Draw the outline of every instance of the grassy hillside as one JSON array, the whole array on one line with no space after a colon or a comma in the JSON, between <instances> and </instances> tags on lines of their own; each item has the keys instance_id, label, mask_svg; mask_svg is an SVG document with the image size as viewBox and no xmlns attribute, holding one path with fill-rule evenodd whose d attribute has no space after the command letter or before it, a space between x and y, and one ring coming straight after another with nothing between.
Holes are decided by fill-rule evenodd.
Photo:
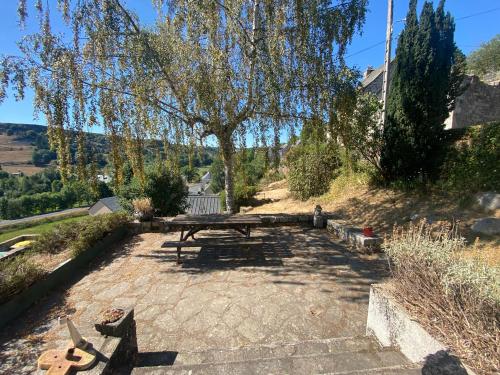
<instances>
[{"instance_id":1,"label":"grassy hillside","mask_svg":"<svg viewBox=\"0 0 500 375\"><path fill-rule=\"evenodd\" d=\"M20 171L27 175L31 175L50 165L55 163L56 154L49 150L46 127L41 125L29 124L0 123L0 166L7 172L12 173ZM103 134L93 133L86 133L87 154L91 154L96 157L100 168L106 169L109 162L109 158L110 144L107 137ZM145 150L144 154L146 162L153 160L156 156L158 152L164 152L162 142L155 140L148 140L145 146ZM213 147L205 147L198 160L195 161L195 167L201 167L210 165L217 153L217 148ZM181 152L180 161L181 167L188 164L187 148ZM73 141L71 147L72 158L75 159L76 145Z\"/></svg>"},{"instance_id":2,"label":"grassy hillside","mask_svg":"<svg viewBox=\"0 0 500 375\"><path fill-rule=\"evenodd\" d=\"M37 167L32 164L32 155L34 147L31 143L26 141L17 139L16 136L9 136L5 134L0 134L0 164L2 169L10 173L21 172L27 175L31 175L40 171L44 168L42 167Z\"/></svg>"}]
</instances>

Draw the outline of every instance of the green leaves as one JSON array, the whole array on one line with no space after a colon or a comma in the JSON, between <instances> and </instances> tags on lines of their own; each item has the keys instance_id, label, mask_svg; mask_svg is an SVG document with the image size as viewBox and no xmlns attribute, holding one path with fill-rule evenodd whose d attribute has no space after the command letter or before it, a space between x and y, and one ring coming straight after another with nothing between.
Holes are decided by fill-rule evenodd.
<instances>
[{"instance_id":1,"label":"green leaves","mask_svg":"<svg viewBox=\"0 0 500 375\"><path fill-rule=\"evenodd\" d=\"M337 149L333 143L311 143L309 144L302 144L292 147L287 156L286 163L289 169L287 177L289 188L293 195L304 201L311 197L322 195L328 191L332 180L338 172L340 162Z\"/></svg>"},{"instance_id":2,"label":"green leaves","mask_svg":"<svg viewBox=\"0 0 500 375\"><path fill-rule=\"evenodd\" d=\"M384 131L385 145L381 160L383 174L386 180L404 179L409 180L420 178L424 180L435 178L442 159L444 122L448 116L463 78L462 62L454 42L454 22L450 13L444 13L443 1L435 12L431 2L425 2L419 20L416 15L416 1L411 1L407 19L407 24L398 41L394 71L388 100L387 119Z\"/></svg>"},{"instance_id":3,"label":"green leaves","mask_svg":"<svg viewBox=\"0 0 500 375\"><path fill-rule=\"evenodd\" d=\"M495 73L500 71L500 34L498 34L488 42L483 44L480 48L470 54L467 59L467 65L468 71L481 77L482 77L488 73Z\"/></svg>"}]
</instances>

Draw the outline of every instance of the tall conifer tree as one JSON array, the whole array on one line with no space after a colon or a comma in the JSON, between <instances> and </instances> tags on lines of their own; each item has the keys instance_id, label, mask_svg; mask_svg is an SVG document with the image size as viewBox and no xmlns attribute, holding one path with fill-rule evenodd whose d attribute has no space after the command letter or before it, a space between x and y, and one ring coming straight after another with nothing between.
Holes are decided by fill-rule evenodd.
<instances>
[{"instance_id":1,"label":"tall conifer tree","mask_svg":"<svg viewBox=\"0 0 500 375\"><path fill-rule=\"evenodd\" d=\"M396 53L395 68L388 100L388 114L384 132L385 147L382 154L381 163L384 175L387 180L404 179L413 179L420 176L425 179L431 178L439 167L444 133L444 122L453 107L460 83L463 78L461 65L463 59L454 42L454 21L450 13L445 13L444 8L445 1L441 0L435 11L431 2L425 1L419 20L417 16L417 0L411 0L406 20L406 26L399 39Z\"/></svg>"}]
</instances>

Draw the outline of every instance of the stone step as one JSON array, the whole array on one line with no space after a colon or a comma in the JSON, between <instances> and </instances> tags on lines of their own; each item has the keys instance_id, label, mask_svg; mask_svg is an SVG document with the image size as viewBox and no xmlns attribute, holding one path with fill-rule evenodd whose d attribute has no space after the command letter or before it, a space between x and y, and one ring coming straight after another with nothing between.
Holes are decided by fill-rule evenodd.
<instances>
[{"instance_id":1,"label":"stone step","mask_svg":"<svg viewBox=\"0 0 500 375\"><path fill-rule=\"evenodd\" d=\"M223 363L268 358L278 358L292 356L303 356L317 354L329 354L360 351L370 351L372 352L381 350L380 346L373 338L367 337L344 337L338 338L315 340L310 340L293 343L277 343L228 349L211 349L202 351L188 352L179 352L175 360L175 365L185 365L209 363Z\"/></svg>"},{"instance_id":2,"label":"stone step","mask_svg":"<svg viewBox=\"0 0 500 375\"><path fill-rule=\"evenodd\" d=\"M383 351L379 352L351 352L328 354L283 357L279 358L265 358L234 362L220 363L208 363L193 365L181 365L134 368L133 375L143 374L154 375L158 374L173 375L201 375L236 374L242 375L259 374L328 374L332 375L349 374L385 374L390 373L394 374L409 375L417 374L416 369L406 368L408 364L403 355L395 351Z\"/></svg>"},{"instance_id":3,"label":"stone step","mask_svg":"<svg viewBox=\"0 0 500 375\"><path fill-rule=\"evenodd\" d=\"M222 350L218 349L195 352L178 353L172 366L144 367L135 367L133 374L168 374L177 375L198 374L202 375L221 374L363 374L373 373L378 374L391 374L412 375L417 373L415 368L406 368L411 365L402 354L393 350L382 349L372 338L363 337L341 338L307 341L289 344L273 344Z\"/></svg>"}]
</instances>

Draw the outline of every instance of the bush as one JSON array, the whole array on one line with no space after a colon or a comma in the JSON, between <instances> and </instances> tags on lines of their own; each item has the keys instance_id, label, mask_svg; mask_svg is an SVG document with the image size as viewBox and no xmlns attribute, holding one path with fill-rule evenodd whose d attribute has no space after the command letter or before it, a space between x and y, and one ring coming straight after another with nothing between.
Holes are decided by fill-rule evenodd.
<instances>
[{"instance_id":1,"label":"bush","mask_svg":"<svg viewBox=\"0 0 500 375\"><path fill-rule=\"evenodd\" d=\"M58 253L67 249L71 249L73 257L91 247L98 241L115 229L125 224L128 220L128 216L122 212L88 217L78 222L65 223L60 225L55 226L52 230L44 233L39 236L32 246L32 251L39 253Z\"/></svg>"},{"instance_id":2,"label":"bush","mask_svg":"<svg viewBox=\"0 0 500 375\"><path fill-rule=\"evenodd\" d=\"M500 191L500 154L498 146L500 143L500 122L496 122L491 124L476 128L469 128L466 133L465 140L463 139L451 148L446 157L446 161L442 170L440 183L445 190L462 193L465 192L474 193L480 191Z\"/></svg>"},{"instance_id":3,"label":"bush","mask_svg":"<svg viewBox=\"0 0 500 375\"><path fill-rule=\"evenodd\" d=\"M74 257L95 245L100 240L104 238L109 233L125 224L129 219L126 213L105 214L90 218L81 222L83 224L79 232L77 239L70 244L69 247Z\"/></svg>"},{"instance_id":4,"label":"bush","mask_svg":"<svg viewBox=\"0 0 500 375\"><path fill-rule=\"evenodd\" d=\"M302 200L306 200L311 197L322 195L328 191L330 183L337 173L340 163L337 148L331 144L326 143L316 144L302 145L294 147L290 150L287 156L286 163L289 169L287 178L290 190L294 196Z\"/></svg>"},{"instance_id":5,"label":"bush","mask_svg":"<svg viewBox=\"0 0 500 375\"><path fill-rule=\"evenodd\" d=\"M122 207L131 214L134 210L132 201L141 198L150 198L156 214L162 216L173 216L184 212L187 207L187 201L188 189L182 177L167 169L166 167L157 165L150 168L146 171L144 185L143 187L135 176L131 179L130 183L119 188L117 192Z\"/></svg>"},{"instance_id":6,"label":"bush","mask_svg":"<svg viewBox=\"0 0 500 375\"><path fill-rule=\"evenodd\" d=\"M241 206L247 206L251 204L251 200L258 190L257 186L249 186L236 182L234 189L234 201L237 212ZM224 211L226 210L225 192L224 190L220 192L220 198L221 206Z\"/></svg>"},{"instance_id":7,"label":"bush","mask_svg":"<svg viewBox=\"0 0 500 375\"><path fill-rule=\"evenodd\" d=\"M28 255L23 254L0 262L0 304L6 301L11 297L30 286L44 275L44 271L30 260Z\"/></svg>"},{"instance_id":8,"label":"bush","mask_svg":"<svg viewBox=\"0 0 500 375\"><path fill-rule=\"evenodd\" d=\"M428 327L463 358L486 374L492 373L499 369L500 363L496 350L498 343L495 335L500 327L498 311L500 311L500 276L498 268L490 267L476 259L465 259L459 254L464 250L465 242L453 229L441 227L434 228L424 222L412 226L407 230L396 228L391 239L384 247L391 263L391 271L395 280L393 293L423 325Z\"/></svg>"},{"instance_id":9,"label":"bush","mask_svg":"<svg viewBox=\"0 0 500 375\"><path fill-rule=\"evenodd\" d=\"M151 201L156 213L161 216L172 216L186 212L187 204L188 189L181 176L167 170L164 166L159 169L155 169L146 175L146 181L144 189L145 196L151 198Z\"/></svg>"}]
</instances>

